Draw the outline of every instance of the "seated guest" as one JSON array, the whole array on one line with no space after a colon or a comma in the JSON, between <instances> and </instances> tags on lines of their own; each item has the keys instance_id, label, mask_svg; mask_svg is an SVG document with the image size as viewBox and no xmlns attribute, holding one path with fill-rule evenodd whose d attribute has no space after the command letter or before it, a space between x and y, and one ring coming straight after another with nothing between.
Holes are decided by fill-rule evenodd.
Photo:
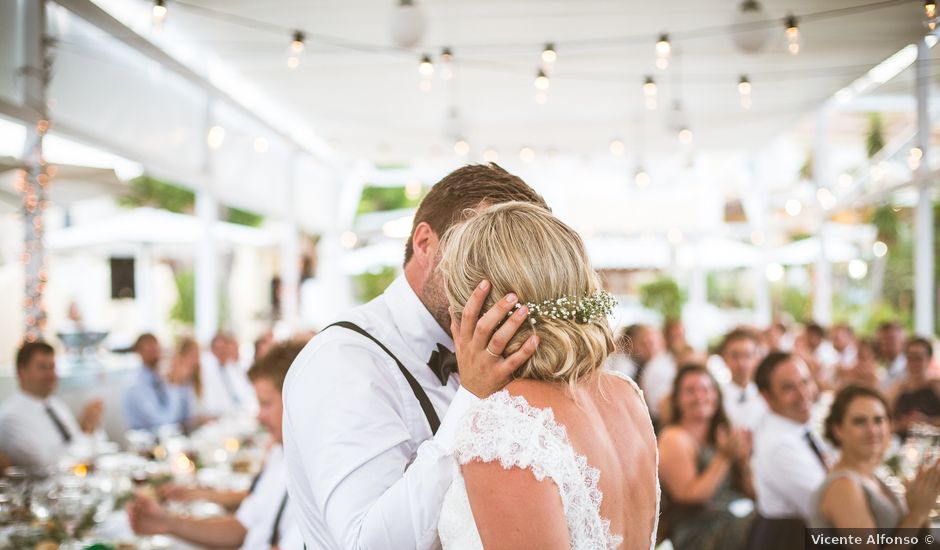
<instances>
[{"instance_id":1,"label":"seated guest","mask_svg":"<svg viewBox=\"0 0 940 550\"><path fill-rule=\"evenodd\" d=\"M642 389L655 427L661 426L666 420L663 413L668 411L668 399L677 370L677 358L664 346L662 336L650 327L644 327L638 339L634 341L634 346L644 349L642 355L634 352L635 357L649 357L643 363L643 367L639 368L640 364L637 360L638 370L638 383Z\"/></svg>"},{"instance_id":2,"label":"seated guest","mask_svg":"<svg viewBox=\"0 0 940 550\"><path fill-rule=\"evenodd\" d=\"M830 328L830 339L833 348L837 356L837 368L839 371L849 369L853 367L857 360L857 347L854 332L851 326L846 323L837 323Z\"/></svg>"},{"instance_id":3,"label":"seated guest","mask_svg":"<svg viewBox=\"0 0 940 550\"><path fill-rule=\"evenodd\" d=\"M729 511L729 503L753 496L749 463L751 447L750 432L741 428L733 428L725 415L717 383L705 367L693 364L683 367L675 377L671 398L672 418L659 437L660 473L665 496L664 519L669 538L676 549L735 549L743 547L750 523L750 517L737 517Z\"/></svg>"},{"instance_id":4,"label":"seated guest","mask_svg":"<svg viewBox=\"0 0 940 550\"><path fill-rule=\"evenodd\" d=\"M760 360L759 352L760 340L754 332L745 328L739 328L727 333L720 346L720 354L731 375L731 380L722 386L723 402L724 408L732 425L746 427L752 430L768 410L765 400L761 397L753 378L755 370Z\"/></svg>"},{"instance_id":5,"label":"seated guest","mask_svg":"<svg viewBox=\"0 0 940 550\"><path fill-rule=\"evenodd\" d=\"M18 351L16 358L16 368L19 390L6 400L0 408L0 453L6 456L11 464L35 470L41 470L54 465L63 456L71 454L77 456L91 454L97 429L102 419L103 404L100 399L89 401L77 419L65 404L53 395L58 384L53 347L43 342L26 342Z\"/></svg>"},{"instance_id":6,"label":"seated guest","mask_svg":"<svg viewBox=\"0 0 940 550\"><path fill-rule=\"evenodd\" d=\"M611 370L617 371L635 380L636 372L636 366L630 358L631 343L627 332L629 326L618 331L614 340L616 350L609 355L606 367Z\"/></svg>"},{"instance_id":7,"label":"seated guest","mask_svg":"<svg viewBox=\"0 0 940 550\"><path fill-rule=\"evenodd\" d=\"M135 341L134 349L140 356L141 366L134 382L125 390L123 401L125 420L130 428L135 429L152 430L165 425L177 425L183 428L194 417L193 401L188 390L168 383L160 372L161 347L156 337L149 333L144 333Z\"/></svg>"},{"instance_id":8,"label":"seated guest","mask_svg":"<svg viewBox=\"0 0 940 550\"><path fill-rule=\"evenodd\" d=\"M222 517L198 519L171 514L156 501L140 494L128 506L128 514L132 528L138 535L168 534L193 544L212 547L237 547L247 550L267 550L275 547L285 550L303 549L303 542L288 504L287 483L282 444L282 391L284 379L291 364L303 347L295 344L283 344L275 347L249 370L248 375L252 382L259 404L258 420L271 434L273 441L262 470L238 506L235 514Z\"/></svg>"},{"instance_id":9,"label":"seated guest","mask_svg":"<svg viewBox=\"0 0 940 550\"><path fill-rule=\"evenodd\" d=\"M234 338L219 332L211 340L209 353L203 353L201 359L201 376L204 392L203 398L204 412L209 415L221 416L238 411L256 411L257 403L245 373L238 363L237 344L233 345Z\"/></svg>"},{"instance_id":10,"label":"seated guest","mask_svg":"<svg viewBox=\"0 0 940 550\"><path fill-rule=\"evenodd\" d=\"M908 340L905 346L906 374L890 392L894 408L897 432L903 436L907 434L914 423L922 423L940 426L940 379L930 375L928 370L933 351L930 341L925 338L915 337Z\"/></svg>"},{"instance_id":11,"label":"seated guest","mask_svg":"<svg viewBox=\"0 0 940 550\"><path fill-rule=\"evenodd\" d=\"M860 386L848 386L840 390L833 402L826 423L826 436L836 447L841 448L841 456L813 497L810 526L815 528L866 529L916 529L928 526L928 516L940 493L940 462L922 466L906 492L906 507L875 473L890 445L891 433L889 407L884 397L876 390Z\"/></svg>"},{"instance_id":12,"label":"seated guest","mask_svg":"<svg viewBox=\"0 0 940 550\"><path fill-rule=\"evenodd\" d=\"M815 322L810 322L805 326L803 331L794 342L793 352L807 365L818 387L828 390L835 375L835 369L838 362L838 354L830 343L825 340L825 329Z\"/></svg>"},{"instance_id":13,"label":"seated guest","mask_svg":"<svg viewBox=\"0 0 940 550\"><path fill-rule=\"evenodd\" d=\"M755 435L754 454L752 463L759 516L749 539L748 548L792 548L796 544L802 544L804 527L811 517L811 495L822 483L828 470L827 450L822 442L808 427L812 406L816 398L817 390L807 367L798 357L790 353L776 352L768 355L757 368L755 381L770 410L764 417Z\"/></svg>"},{"instance_id":14,"label":"seated guest","mask_svg":"<svg viewBox=\"0 0 940 550\"><path fill-rule=\"evenodd\" d=\"M851 385L859 385L877 389L881 387L881 379L877 359L876 351L877 347L874 341L866 338L859 341L856 347L855 363L848 369L840 370L837 381L840 387Z\"/></svg>"},{"instance_id":15,"label":"seated guest","mask_svg":"<svg viewBox=\"0 0 940 550\"><path fill-rule=\"evenodd\" d=\"M906 371L905 367L906 359L904 351L905 333L900 323L893 321L881 323L877 331L878 353L879 359L885 370L881 389L890 390L904 377Z\"/></svg>"}]
</instances>

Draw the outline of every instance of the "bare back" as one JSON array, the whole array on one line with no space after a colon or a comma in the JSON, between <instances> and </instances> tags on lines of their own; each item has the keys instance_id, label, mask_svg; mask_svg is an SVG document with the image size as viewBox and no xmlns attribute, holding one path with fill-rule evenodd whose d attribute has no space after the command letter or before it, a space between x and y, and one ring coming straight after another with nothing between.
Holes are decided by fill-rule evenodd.
<instances>
[{"instance_id":1,"label":"bare back","mask_svg":"<svg viewBox=\"0 0 940 550\"><path fill-rule=\"evenodd\" d=\"M601 370L576 386L574 399L567 385L530 380L516 380L506 387L510 394L524 397L533 408L551 408L557 422L564 427L576 453L586 457L588 464L601 472L598 485L603 495L600 512L610 522L611 532L623 536L622 549L648 549L658 513L657 446L648 410L638 389L629 381Z\"/></svg>"}]
</instances>

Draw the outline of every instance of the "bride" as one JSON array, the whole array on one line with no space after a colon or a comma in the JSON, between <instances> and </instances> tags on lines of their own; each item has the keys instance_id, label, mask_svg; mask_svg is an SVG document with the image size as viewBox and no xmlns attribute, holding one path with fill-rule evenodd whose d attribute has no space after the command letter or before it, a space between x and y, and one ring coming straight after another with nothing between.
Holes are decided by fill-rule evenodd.
<instances>
[{"instance_id":1,"label":"bride","mask_svg":"<svg viewBox=\"0 0 940 550\"><path fill-rule=\"evenodd\" d=\"M615 302L602 288L588 261L582 241L574 231L540 207L518 202L492 206L451 230L444 239L441 268L452 316L452 330L459 364L490 362L494 367L528 342L538 342L534 354L514 373L514 379L504 389L482 400L462 419L454 449L458 470L444 500L438 530L444 550L495 549L651 549L655 540L659 503L656 444L651 422L640 392L632 381L602 367L614 346L607 318ZM495 302L511 292L519 299L515 308ZM527 319L515 335L510 335L523 317Z\"/></svg>"}]
</instances>

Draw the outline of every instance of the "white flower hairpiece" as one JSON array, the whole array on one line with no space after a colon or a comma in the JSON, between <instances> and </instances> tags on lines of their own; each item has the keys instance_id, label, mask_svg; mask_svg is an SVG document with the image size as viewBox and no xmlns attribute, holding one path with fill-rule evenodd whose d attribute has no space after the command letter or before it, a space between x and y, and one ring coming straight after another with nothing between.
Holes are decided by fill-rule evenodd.
<instances>
[{"instance_id":1,"label":"white flower hairpiece","mask_svg":"<svg viewBox=\"0 0 940 550\"><path fill-rule=\"evenodd\" d=\"M516 303L515 310L525 305L529 309L528 318L530 323L535 325L537 318L550 318L560 320L572 320L578 323L588 323L609 315L614 311L617 301L611 294L603 290L599 290L590 296L581 298L573 296L564 296L559 298L546 300L538 303Z\"/></svg>"}]
</instances>

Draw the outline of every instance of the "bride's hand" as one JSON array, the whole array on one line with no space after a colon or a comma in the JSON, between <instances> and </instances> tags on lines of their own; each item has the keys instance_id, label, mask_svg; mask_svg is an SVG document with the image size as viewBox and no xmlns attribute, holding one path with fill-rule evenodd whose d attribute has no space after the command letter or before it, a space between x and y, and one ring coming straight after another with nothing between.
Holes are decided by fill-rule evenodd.
<instances>
[{"instance_id":1,"label":"bride's hand","mask_svg":"<svg viewBox=\"0 0 940 550\"><path fill-rule=\"evenodd\" d=\"M511 379L512 373L533 355L538 344L538 336L532 335L519 350L507 357L502 355L506 346L527 317L528 311L525 306L518 308L507 318L518 300L513 293L498 301L481 317L482 307L491 289L490 283L484 279L471 295L464 308L461 321L459 323L451 310L451 331L454 341L461 383L467 390L481 398L485 398L503 388ZM502 326L498 324L505 319Z\"/></svg>"}]
</instances>

